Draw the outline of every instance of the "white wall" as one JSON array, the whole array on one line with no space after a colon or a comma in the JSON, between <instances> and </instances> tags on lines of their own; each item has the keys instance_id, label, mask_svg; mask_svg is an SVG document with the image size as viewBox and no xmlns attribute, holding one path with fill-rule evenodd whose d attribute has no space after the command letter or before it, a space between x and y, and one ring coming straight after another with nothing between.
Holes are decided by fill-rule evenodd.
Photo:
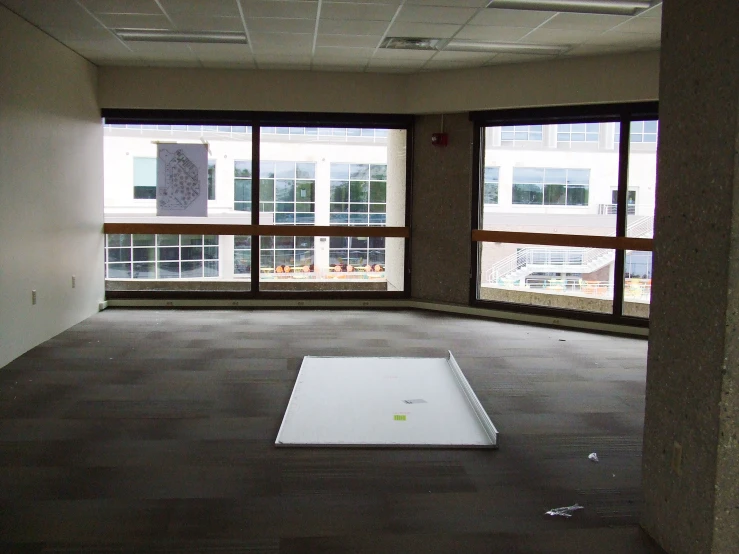
<instances>
[{"instance_id":1,"label":"white wall","mask_svg":"<svg viewBox=\"0 0 739 554\"><path fill-rule=\"evenodd\" d=\"M104 67L100 69L99 103L104 108L196 109L381 113L445 113L500 108L657 100L658 95L659 51L575 58L543 62L501 65L479 68L405 75L315 72L257 71L120 67Z\"/></svg>"},{"instance_id":2,"label":"white wall","mask_svg":"<svg viewBox=\"0 0 739 554\"><path fill-rule=\"evenodd\" d=\"M97 72L94 66L4 8L0 7L0 200L0 367L37 345L93 314L104 295L103 264L103 177L102 130L96 96ZM31 303L31 289L37 290L37 305ZM76 289L71 286L72 275L76 275Z\"/></svg>"}]
</instances>

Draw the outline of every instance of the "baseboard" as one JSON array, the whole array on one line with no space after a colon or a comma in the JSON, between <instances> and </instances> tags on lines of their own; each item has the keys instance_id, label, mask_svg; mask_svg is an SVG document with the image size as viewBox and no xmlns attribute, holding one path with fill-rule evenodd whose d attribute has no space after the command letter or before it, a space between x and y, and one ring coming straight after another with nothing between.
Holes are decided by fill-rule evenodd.
<instances>
[{"instance_id":1,"label":"baseboard","mask_svg":"<svg viewBox=\"0 0 739 554\"><path fill-rule=\"evenodd\" d=\"M348 299L337 300L285 299L251 299L229 300L207 299L111 299L100 303L101 309L118 307L123 308L194 308L209 309L228 308L232 309L267 308L331 308L408 309L416 309L489 319L576 329L586 331L594 331L640 337L648 337L648 328L567 318L487 309L455 304L448 304L409 299L378 300Z\"/></svg>"}]
</instances>

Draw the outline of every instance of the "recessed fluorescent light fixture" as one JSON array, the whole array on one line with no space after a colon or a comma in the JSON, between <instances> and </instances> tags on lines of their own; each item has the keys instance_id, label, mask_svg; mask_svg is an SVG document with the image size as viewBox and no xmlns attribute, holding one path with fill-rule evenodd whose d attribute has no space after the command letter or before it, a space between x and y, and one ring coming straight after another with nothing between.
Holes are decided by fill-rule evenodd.
<instances>
[{"instance_id":1,"label":"recessed fluorescent light fixture","mask_svg":"<svg viewBox=\"0 0 739 554\"><path fill-rule=\"evenodd\" d=\"M522 54L535 54L554 55L562 53L572 47L568 45L556 45L517 43L489 42L457 40L452 40L443 47L443 51L470 52L480 52Z\"/></svg>"},{"instance_id":2,"label":"recessed fluorescent light fixture","mask_svg":"<svg viewBox=\"0 0 739 554\"><path fill-rule=\"evenodd\" d=\"M435 38L387 37L380 48L432 51L478 52L491 53L534 54L557 55L567 50L572 46L566 45L556 45L476 41L456 39L452 40Z\"/></svg>"},{"instance_id":3,"label":"recessed fluorescent light fixture","mask_svg":"<svg viewBox=\"0 0 739 554\"><path fill-rule=\"evenodd\" d=\"M641 0L492 0L486 7L491 8L525 10L567 12L615 15L635 15L641 11L652 7L652 2Z\"/></svg>"},{"instance_id":4,"label":"recessed fluorescent light fixture","mask_svg":"<svg viewBox=\"0 0 739 554\"><path fill-rule=\"evenodd\" d=\"M246 44L247 40L244 33L232 32L188 32L157 30L125 29L115 29L115 33L122 39L126 41L165 42L208 43Z\"/></svg>"},{"instance_id":5,"label":"recessed fluorescent light fixture","mask_svg":"<svg viewBox=\"0 0 739 554\"><path fill-rule=\"evenodd\" d=\"M426 50L439 50L439 44L443 42L441 39L433 38L396 37L387 37L382 43L380 47L388 49Z\"/></svg>"}]
</instances>

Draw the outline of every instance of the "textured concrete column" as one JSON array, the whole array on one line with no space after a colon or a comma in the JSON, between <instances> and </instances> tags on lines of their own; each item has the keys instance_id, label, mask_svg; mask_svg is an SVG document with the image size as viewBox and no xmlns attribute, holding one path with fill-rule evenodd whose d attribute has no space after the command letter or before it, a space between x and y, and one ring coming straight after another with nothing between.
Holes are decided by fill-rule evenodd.
<instances>
[{"instance_id":1,"label":"textured concrete column","mask_svg":"<svg viewBox=\"0 0 739 554\"><path fill-rule=\"evenodd\" d=\"M660 139L655 231L655 269L653 285L647 383L643 471L645 502L642 525L670 554L726 554L739 552L739 446L737 439L739 396L737 381L739 366L739 30L739 2L732 0L670 0L664 3L660 81Z\"/></svg>"},{"instance_id":2,"label":"textured concrete column","mask_svg":"<svg viewBox=\"0 0 739 554\"><path fill-rule=\"evenodd\" d=\"M469 299L471 196L471 172L473 125L468 118L468 113L444 115L444 129L449 135L449 143L447 147L432 146L431 134L440 130L441 115L418 116L416 122L414 139L412 229L412 296L419 299L440 302L467 304Z\"/></svg>"}]
</instances>

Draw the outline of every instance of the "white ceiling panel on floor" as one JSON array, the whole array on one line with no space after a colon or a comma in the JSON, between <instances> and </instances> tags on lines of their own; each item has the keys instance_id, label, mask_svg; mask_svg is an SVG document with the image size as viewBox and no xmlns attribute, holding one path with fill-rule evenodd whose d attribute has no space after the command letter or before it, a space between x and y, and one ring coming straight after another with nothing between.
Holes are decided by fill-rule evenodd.
<instances>
[{"instance_id":1,"label":"white ceiling panel on floor","mask_svg":"<svg viewBox=\"0 0 739 554\"><path fill-rule=\"evenodd\" d=\"M515 10L500 9L486 9L479 12L469 24L480 25L512 26L521 27L528 27L533 28L538 26L555 16L555 12L543 11Z\"/></svg>"},{"instance_id":2,"label":"white ceiling panel on floor","mask_svg":"<svg viewBox=\"0 0 739 554\"><path fill-rule=\"evenodd\" d=\"M257 31L261 33L314 33L316 22L315 18L311 19L283 18L246 18L247 28L251 31Z\"/></svg>"},{"instance_id":3,"label":"white ceiling panel on floor","mask_svg":"<svg viewBox=\"0 0 739 554\"><path fill-rule=\"evenodd\" d=\"M477 10L472 8L451 8L424 6L412 6L404 5L395 21L402 22L425 23L451 23L464 24L476 14Z\"/></svg>"},{"instance_id":4,"label":"white ceiling panel on floor","mask_svg":"<svg viewBox=\"0 0 739 554\"><path fill-rule=\"evenodd\" d=\"M396 5L388 4L365 4L350 2L323 2L321 9L321 19L327 19L350 20L359 20L388 21L392 20L396 13L398 8Z\"/></svg>"},{"instance_id":5,"label":"white ceiling panel on floor","mask_svg":"<svg viewBox=\"0 0 739 554\"><path fill-rule=\"evenodd\" d=\"M545 23L543 28L548 29L599 31L604 31L626 22L632 18L628 16L594 14L558 13L557 15Z\"/></svg>"},{"instance_id":6,"label":"white ceiling panel on floor","mask_svg":"<svg viewBox=\"0 0 739 554\"><path fill-rule=\"evenodd\" d=\"M97 16L104 25L109 28L149 29L156 30L169 30L173 29L173 25L167 17L163 15L135 14L99 14Z\"/></svg>"},{"instance_id":7,"label":"white ceiling panel on floor","mask_svg":"<svg viewBox=\"0 0 739 554\"><path fill-rule=\"evenodd\" d=\"M241 0L241 4L243 8L245 17L250 18L257 18L266 17L279 18L316 19L318 3L312 2L283 0L277 1L254 0Z\"/></svg>"},{"instance_id":8,"label":"white ceiling panel on floor","mask_svg":"<svg viewBox=\"0 0 739 554\"><path fill-rule=\"evenodd\" d=\"M419 23L397 22L389 29L389 36L400 37L446 38L451 38L461 29L461 25L451 24L439 24Z\"/></svg>"},{"instance_id":9,"label":"white ceiling panel on floor","mask_svg":"<svg viewBox=\"0 0 739 554\"><path fill-rule=\"evenodd\" d=\"M323 47L336 47L359 48L376 48L380 42L382 38L381 36L360 36L338 35L319 35L317 38L316 45Z\"/></svg>"},{"instance_id":10,"label":"white ceiling panel on floor","mask_svg":"<svg viewBox=\"0 0 739 554\"><path fill-rule=\"evenodd\" d=\"M236 0L158 0L164 10L171 15L186 13L193 16L227 16L236 17L240 16L238 6Z\"/></svg>"},{"instance_id":11,"label":"white ceiling panel on floor","mask_svg":"<svg viewBox=\"0 0 739 554\"><path fill-rule=\"evenodd\" d=\"M381 35L385 33L389 26L390 22L386 21L357 20L356 21L336 20L329 20L321 18L319 25L319 33L324 34L364 35Z\"/></svg>"},{"instance_id":12,"label":"white ceiling panel on floor","mask_svg":"<svg viewBox=\"0 0 739 554\"><path fill-rule=\"evenodd\" d=\"M475 26L467 25L455 37L455 39L478 40L496 42L510 42L519 40L532 31L532 28L489 26Z\"/></svg>"},{"instance_id":13,"label":"white ceiling panel on floor","mask_svg":"<svg viewBox=\"0 0 739 554\"><path fill-rule=\"evenodd\" d=\"M171 16L178 30L183 30L204 32L244 32L243 20L239 17L195 17L183 14Z\"/></svg>"}]
</instances>

